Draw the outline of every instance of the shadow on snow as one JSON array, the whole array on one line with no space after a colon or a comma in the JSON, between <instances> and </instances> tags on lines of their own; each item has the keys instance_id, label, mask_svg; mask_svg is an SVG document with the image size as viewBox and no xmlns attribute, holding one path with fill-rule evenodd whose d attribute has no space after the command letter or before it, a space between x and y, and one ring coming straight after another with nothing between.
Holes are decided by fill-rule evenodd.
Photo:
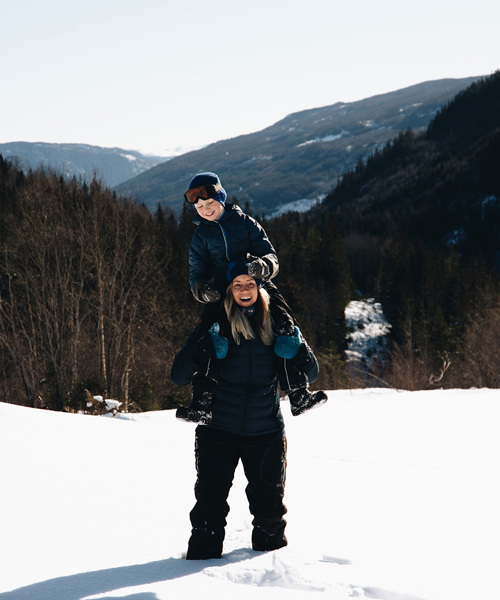
<instances>
[{"instance_id":1,"label":"shadow on snow","mask_svg":"<svg viewBox=\"0 0 500 600\"><path fill-rule=\"evenodd\" d=\"M169 558L144 564L125 566L83 573L60 577L22 587L8 592L0 593L0 600L81 600L86 597L114 591L128 587L144 585L171 580L192 575L200 572L207 567L224 566L228 564L243 561L259 554L247 549L241 549L225 554L222 560L215 560L187 561L181 558ZM120 600L157 600L157 596L150 592L132 594L128 596L120 596ZM105 600L114 600L112 595Z\"/></svg>"}]
</instances>

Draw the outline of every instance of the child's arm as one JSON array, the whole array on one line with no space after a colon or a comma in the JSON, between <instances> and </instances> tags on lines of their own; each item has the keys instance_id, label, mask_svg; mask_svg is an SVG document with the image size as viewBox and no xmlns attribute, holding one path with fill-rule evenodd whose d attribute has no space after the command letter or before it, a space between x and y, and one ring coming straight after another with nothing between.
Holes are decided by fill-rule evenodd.
<instances>
[{"instance_id":1,"label":"child's arm","mask_svg":"<svg viewBox=\"0 0 500 600\"><path fill-rule=\"evenodd\" d=\"M204 303L218 302L221 297L220 293L214 286L209 284L211 276L211 268L208 253L201 239L195 234L192 239L189 250L190 287L192 293L197 301Z\"/></svg>"},{"instance_id":2,"label":"child's arm","mask_svg":"<svg viewBox=\"0 0 500 600\"><path fill-rule=\"evenodd\" d=\"M276 336L285 335L294 335L294 329L297 324L294 314L292 310L287 303L284 298L273 283L268 281L269 282L264 282L264 289L268 292L270 301L269 307L273 323L273 330Z\"/></svg>"},{"instance_id":3,"label":"child's arm","mask_svg":"<svg viewBox=\"0 0 500 600\"><path fill-rule=\"evenodd\" d=\"M252 262L254 274L249 272L252 277L256 277L260 279L272 279L279 273L279 263L277 254L264 229L256 220L246 214L246 224L248 233L249 247L247 258Z\"/></svg>"},{"instance_id":4,"label":"child's arm","mask_svg":"<svg viewBox=\"0 0 500 600\"><path fill-rule=\"evenodd\" d=\"M203 303L213 303L217 302L221 299L221 295L219 291L208 283L201 280L195 280L191 286L191 290L196 300Z\"/></svg>"},{"instance_id":5,"label":"child's arm","mask_svg":"<svg viewBox=\"0 0 500 600\"><path fill-rule=\"evenodd\" d=\"M248 275L257 279L270 279L276 275L279 269L279 266L276 255L269 254L262 257L254 256L248 253L246 258L249 262L248 269Z\"/></svg>"}]
</instances>

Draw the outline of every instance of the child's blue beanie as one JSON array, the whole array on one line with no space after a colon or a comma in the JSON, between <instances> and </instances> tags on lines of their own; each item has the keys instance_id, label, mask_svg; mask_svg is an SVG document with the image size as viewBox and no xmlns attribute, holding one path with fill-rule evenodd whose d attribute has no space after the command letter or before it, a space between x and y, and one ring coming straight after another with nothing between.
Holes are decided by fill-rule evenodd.
<instances>
[{"instance_id":1,"label":"child's blue beanie","mask_svg":"<svg viewBox=\"0 0 500 600\"><path fill-rule=\"evenodd\" d=\"M196 175L190 182L188 190L189 190L206 185L212 185L221 184L219 177L215 173L211 172L203 172ZM221 189L215 194L214 199L220 203L224 206L227 198L227 193L222 186Z\"/></svg>"}]
</instances>

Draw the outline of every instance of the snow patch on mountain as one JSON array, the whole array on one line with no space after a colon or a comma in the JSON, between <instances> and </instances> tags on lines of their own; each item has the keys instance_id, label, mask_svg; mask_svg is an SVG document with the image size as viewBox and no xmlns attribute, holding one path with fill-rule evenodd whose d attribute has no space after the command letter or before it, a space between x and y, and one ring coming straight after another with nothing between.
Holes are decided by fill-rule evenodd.
<instances>
[{"instance_id":1,"label":"snow patch on mountain","mask_svg":"<svg viewBox=\"0 0 500 600\"><path fill-rule=\"evenodd\" d=\"M290 212L306 212L321 202L324 197L323 195L322 197L309 199L302 199L287 203L279 207L269 215L269 219L270 218L278 217Z\"/></svg>"},{"instance_id":2,"label":"snow patch on mountain","mask_svg":"<svg viewBox=\"0 0 500 600\"><path fill-rule=\"evenodd\" d=\"M307 146L313 144L331 142L340 139L345 135L349 135L349 131L342 131L341 133L328 135L321 137L317 137L299 144L295 147L302 147Z\"/></svg>"}]
</instances>

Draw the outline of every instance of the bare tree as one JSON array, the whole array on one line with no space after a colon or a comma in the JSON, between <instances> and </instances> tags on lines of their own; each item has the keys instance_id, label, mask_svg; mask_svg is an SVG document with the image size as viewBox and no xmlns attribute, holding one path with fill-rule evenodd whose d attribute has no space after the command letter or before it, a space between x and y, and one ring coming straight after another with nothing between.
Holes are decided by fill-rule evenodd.
<instances>
[{"instance_id":1,"label":"bare tree","mask_svg":"<svg viewBox=\"0 0 500 600\"><path fill-rule=\"evenodd\" d=\"M480 388L485 387L496 388L500 387L500 308L496 306L486 306L470 323L466 330L464 338L464 370L467 384ZM500 297L495 301L500 305Z\"/></svg>"},{"instance_id":2,"label":"bare tree","mask_svg":"<svg viewBox=\"0 0 500 600\"><path fill-rule=\"evenodd\" d=\"M97 332L102 390L103 394L122 397L127 405L128 401L130 371L138 338L135 334L142 321L142 314L148 305L148 293L154 285L156 273L152 246L147 227L152 218L149 212L129 203L112 202L108 191L103 189L95 180L91 186L90 194L92 206L90 219L92 247L90 251L95 275L95 291L93 303L97 314Z\"/></svg>"}]
</instances>

